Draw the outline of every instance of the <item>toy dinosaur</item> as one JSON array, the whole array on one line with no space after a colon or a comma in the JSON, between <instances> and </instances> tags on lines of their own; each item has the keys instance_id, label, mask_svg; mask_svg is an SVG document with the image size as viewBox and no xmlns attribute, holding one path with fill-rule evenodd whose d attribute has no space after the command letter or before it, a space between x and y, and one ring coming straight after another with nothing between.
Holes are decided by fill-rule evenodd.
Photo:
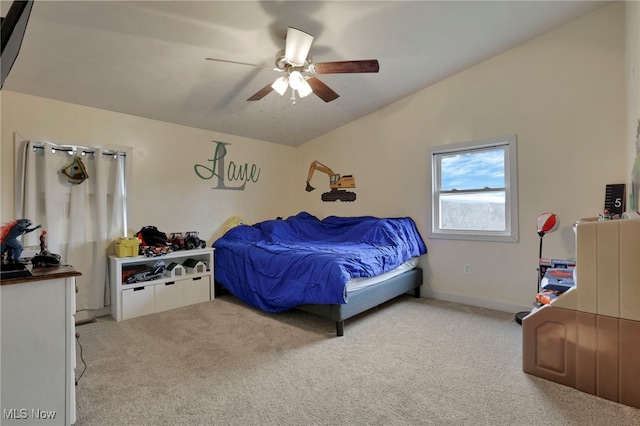
<instances>
[{"instance_id":1,"label":"toy dinosaur","mask_svg":"<svg viewBox=\"0 0 640 426\"><path fill-rule=\"evenodd\" d=\"M29 219L19 219L14 221L6 223L3 223L0 229L1 253L3 259L6 252L7 258L8 262L18 263L20 259L23 249L23 245L18 241L18 237L42 227L38 225L32 228L28 228L33 225Z\"/></svg>"}]
</instances>

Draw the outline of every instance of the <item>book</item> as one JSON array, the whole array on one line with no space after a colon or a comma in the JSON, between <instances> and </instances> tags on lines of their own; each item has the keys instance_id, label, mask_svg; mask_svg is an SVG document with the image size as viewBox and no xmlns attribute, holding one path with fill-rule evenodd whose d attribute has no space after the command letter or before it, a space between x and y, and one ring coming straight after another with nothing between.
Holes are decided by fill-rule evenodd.
<instances>
[{"instance_id":1,"label":"book","mask_svg":"<svg viewBox=\"0 0 640 426\"><path fill-rule=\"evenodd\" d=\"M546 290L551 290L563 292L576 285L575 284L573 276L574 268L547 268L544 276L541 282L541 287Z\"/></svg>"},{"instance_id":2,"label":"book","mask_svg":"<svg viewBox=\"0 0 640 426\"><path fill-rule=\"evenodd\" d=\"M564 259L544 258L540 258L538 272L539 270L539 282L541 282L544 277L548 268L567 268L571 269L575 268L576 264L575 259Z\"/></svg>"}]
</instances>

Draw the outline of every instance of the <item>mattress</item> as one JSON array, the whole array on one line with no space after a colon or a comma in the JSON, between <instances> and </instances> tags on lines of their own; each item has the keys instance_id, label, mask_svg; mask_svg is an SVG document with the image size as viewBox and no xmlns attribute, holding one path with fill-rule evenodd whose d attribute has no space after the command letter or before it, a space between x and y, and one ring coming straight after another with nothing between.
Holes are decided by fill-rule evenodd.
<instances>
[{"instance_id":1,"label":"mattress","mask_svg":"<svg viewBox=\"0 0 640 426\"><path fill-rule=\"evenodd\" d=\"M408 260L396 268L392 270L374 277L366 278L356 278L349 280L346 284L346 289L347 293L351 293L372 285L383 281L403 273L416 267L418 263L418 257L413 257Z\"/></svg>"}]
</instances>

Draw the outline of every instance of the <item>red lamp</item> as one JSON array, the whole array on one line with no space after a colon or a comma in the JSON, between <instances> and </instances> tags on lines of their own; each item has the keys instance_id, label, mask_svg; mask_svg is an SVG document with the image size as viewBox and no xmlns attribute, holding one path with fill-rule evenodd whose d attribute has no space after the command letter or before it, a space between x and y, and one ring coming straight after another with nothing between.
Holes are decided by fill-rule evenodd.
<instances>
[{"instance_id":1,"label":"red lamp","mask_svg":"<svg viewBox=\"0 0 640 426\"><path fill-rule=\"evenodd\" d=\"M556 214L550 213L543 213L538 216L537 221L537 231L541 238L547 233L553 232L553 231L557 230L559 222Z\"/></svg>"},{"instance_id":2,"label":"red lamp","mask_svg":"<svg viewBox=\"0 0 640 426\"><path fill-rule=\"evenodd\" d=\"M539 251L538 259L542 258L543 237L548 233L553 232L558 229L559 223L558 217L555 214L546 212L539 215L537 219L537 231L540 238ZM530 312L519 312L515 314L516 321L520 324L522 324L522 319ZM537 284L536 293L540 292L540 283L541 279L540 274L538 270L537 277Z\"/></svg>"}]
</instances>

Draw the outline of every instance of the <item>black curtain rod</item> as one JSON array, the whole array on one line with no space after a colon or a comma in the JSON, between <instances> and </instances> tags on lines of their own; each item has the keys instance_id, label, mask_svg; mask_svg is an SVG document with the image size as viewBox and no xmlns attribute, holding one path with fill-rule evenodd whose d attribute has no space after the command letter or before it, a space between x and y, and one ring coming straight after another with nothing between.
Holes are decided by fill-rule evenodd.
<instances>
[{"instance_id":1,"label":"black curtain rod","mask_svg":"<svg viewBox=\"0 0 640 426\"><path fill-rule=\"evenodd\" d=\"M52 149L55 151L70 152L76 152L80 151L81 153L88 154L95 154L95 149L88 148L86 147L82 147L60 146L53 144L54 145ZM116 155L126 157L126 153L121 151L107 150L103 150L102 154L111 156ZM44 149L44 145L34 143L33 149Z\"/></svg>"}]
</instances>

